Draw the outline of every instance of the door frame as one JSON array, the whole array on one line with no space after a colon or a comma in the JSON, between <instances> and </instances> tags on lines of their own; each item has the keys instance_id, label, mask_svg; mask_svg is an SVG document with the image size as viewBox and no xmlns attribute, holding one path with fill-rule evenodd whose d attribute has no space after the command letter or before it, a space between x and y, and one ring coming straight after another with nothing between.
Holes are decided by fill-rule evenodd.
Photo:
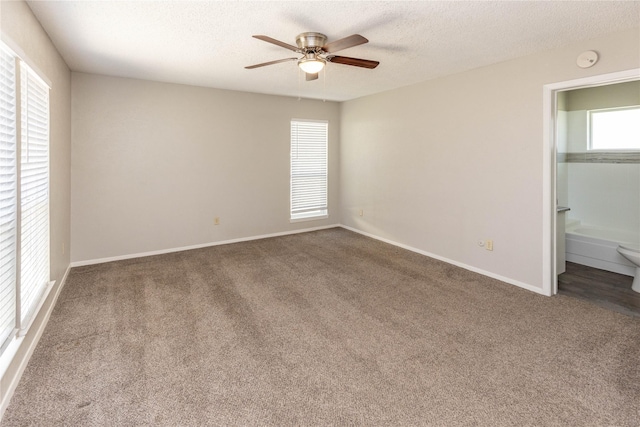
<instances>
[{"instance_id":1,"label":"door frame","mask_svg":"<svg viewBox=\"0 0 640 427\"><path fill-rule=\"evenodd\" d=\"M558 92L625 82L630 81L640 80L640 67L628 70L592 76L566 81L547 84L543 86L543 199L542 203L543 217L543 277L542 290L545 295L550 296L557 294L558 288L556 257L556 244L557 212L556 205L557 195L556 190L557 168L557 142L556 138L557 96Z\"/></svg>"}]
</instances>

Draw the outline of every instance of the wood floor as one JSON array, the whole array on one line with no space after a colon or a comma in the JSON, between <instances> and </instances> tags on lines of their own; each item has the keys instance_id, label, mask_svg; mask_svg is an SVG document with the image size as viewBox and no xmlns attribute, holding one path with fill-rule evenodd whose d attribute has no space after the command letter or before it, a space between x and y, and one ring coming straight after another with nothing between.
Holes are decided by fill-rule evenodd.
<instances>
[{"instance_id":1,"label":"wood floor","mask_svg":"<svg viewBox=\"0 0 640 427\"><path fill-rule=\"evenodd\" d=\"M566 262L566 272L558 276L558 290L560 294L582 299L602 307L628 315L640 317L640 294L631 290L632 277L577 264Z\"/></svg>"}]
</instances>

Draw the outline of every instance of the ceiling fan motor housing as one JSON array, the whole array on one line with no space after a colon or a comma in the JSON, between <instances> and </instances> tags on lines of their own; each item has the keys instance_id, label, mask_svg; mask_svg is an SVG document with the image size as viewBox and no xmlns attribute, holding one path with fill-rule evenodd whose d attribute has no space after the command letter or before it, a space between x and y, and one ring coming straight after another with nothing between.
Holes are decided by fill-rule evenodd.
<instances>
[{"instance_id":1,"label":"ceiling fan motor housing","mask_svg":"<svg viewBox=\"0 0 640 427\"><path fill-rule=\"evenodd\" d=\"M319 49L326 44L327 36L323 34L315 32L306 32L300 34L296 37L296 41L297 45L300 49L307 50L307 49L312 50Z\"/></svg>"}]
</instances>

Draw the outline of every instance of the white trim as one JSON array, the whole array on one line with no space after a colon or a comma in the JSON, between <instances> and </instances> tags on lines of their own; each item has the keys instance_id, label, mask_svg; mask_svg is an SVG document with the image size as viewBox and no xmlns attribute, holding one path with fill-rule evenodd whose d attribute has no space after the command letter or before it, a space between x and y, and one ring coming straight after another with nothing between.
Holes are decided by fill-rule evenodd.
<instances>
[{"instance_id":1,"label":"white trim","mask_svg":"<svg viewBox=\"0 0 640 427\"><path fill-rule=\"evenodd\" d=\"M542 205L542 222L543 226L542 253L543 257L542 274L542 290L544 295L553 295L557 293L557 281L555 260L556 244L555 234L556 222L556 154L555 122L556 104L556 94L560 91L577 89L638 80L640 79L640 68L593 76L567 81L547 84L543 86L543 159L542 170L543 174Z\"/></svg>"},{"instance_id":2,"label":"white trim","mask_svg":"<svg viewBox=\"0 0 640 427\"><path fill-rule=\"evenodd\" d=\"M77 267L104 263L123 260L146 257L190 250L222 245L263 239L267 238L283 236L315 231L320 230L340 227L340 224L333 224L331 225L321 226L296 230L259 235L227 240L187 246L132 254L80 261L71 262L70 267Z\"/></svg>"},{"instance_id":3,"label":"white trim","mask_svg":"<svg viewBox=\"0 0 640 427\"><path fill-rule=\"evenodd\" d=\"M329 120L323 119L314 119L296 118L292 118L291 121L307 122L324 123L329 123Z\"/></svg>"},{"instance_id":4,"label":"white trim","mask_svg":"<svg viewBox=\"0 0 640 427\"><path fill-rule=\"evenodd\" d=\"M8 382L6 390L0 390L1 395L0 410L0 422L9 404L14 392L41 337L46 327L53 309L62 290L65 284L72 265L69 265L50 303L44 313L44 317L35 331L35 335L21 360L20 360L14 375ZM21 336L13 339L1 357L2 363L0 370L2 383L7 383L5 376L8 367L14 362L14 358L24 341L25 336Z\"/></svg>"},{"instance_id":5,"label":"white trim","mask_svg":"<svg viewBox=\"0 0 640 427\"><path fill-rule=\"evenodd\" d=\"M18 44L17 44L9 37L3 33L1 35L1 40L18 58L20 60L26 64L47 87L51 90L52 86L51 80L47 78L46 74L38 67L20 47Z\"/></svg>"},{"instance_id":6,"label":"white trim","mask_svg":"<svg viewBox=\"0 0 640 427\"><path fill-rule=\"evenodd\" d=\"M555 129L556 121L554 115L557 103L556 91L547 90L547 86L543 86L543 149L542 181L543 185L542 200L542 286L543 294L549 296L554 295L557 291L556 241L555 237L557 212L553 215L548 215L556 206L556 167L557 161L554 155L557 151L555 147Z\"/></svg>"},{"instance_id":7,"label":"white trim","mask_svg":"<svg viewBox=\"0 0 640 427\"><path fill-rule=\"evenodd\" d=\"M305 222L319 220L330 218L328 214L319 214L321 215L308 216L306 217L292 218L288 221L291 223Z\"/></svg>"},{"instance_id":8,"label":"white trim","mask_svg":"<svg viewBox=\"0 0 640 427\"><path fill-rule=\"evenodd\" d=\"M72 262L70 267L77 267L104 263L123 260L146 257L209 247L242 242L257 240L274 237L297 234L332 228L340 227L381 241L405 249L475 272L528 290L540 294L544 294L541 288L522 282L512 279L453 260L428 252L384 238L341 224L334 224L330 225L268 234L207 243L147 252L131 254L119 256Z\"/></svg>"},{"instance_id":9,"label":"white trim","mask_svg":"<svg viewBox=\"0 0 640 427\"><path fill-rule=\"evenodd\" d=\"M44 304L55 284L55 281L49 281L45 287L38 303L32 311L31 311L27 325L19 329L18 330L18 337L24 336L28 333L38 314L40 310Z\"/></svg>"},{"instance_id":10,"label":"white trim","mask_svg":"<svg viewBox=\"0 0 640 427\"><path fill-rule=\"evenodd\" d=\"M473 272L510 284L514 285L527 290L540 294L544 294L542 289L538 287L506 277L456 261L425 251L403 244L362 231L342 224L340 227L363 235L404 249L442 261Z\"/></svg>"}]
</instances>

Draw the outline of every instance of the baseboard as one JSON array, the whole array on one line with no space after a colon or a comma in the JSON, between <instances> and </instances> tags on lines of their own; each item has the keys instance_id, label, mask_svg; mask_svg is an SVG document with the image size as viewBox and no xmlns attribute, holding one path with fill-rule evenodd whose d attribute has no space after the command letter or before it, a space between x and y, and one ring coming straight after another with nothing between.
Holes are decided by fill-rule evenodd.
<instances>
[{"instance_id":1,"label":"baseboard","mask_svg":"<svg viewBox=\"0 0 640 427\"><path fill-rule=\"evenodd\" d=\"M635 275L635 266L623 265L618 263L586 256L567 252L566 255L566 261L599 269L612 272L623 275L634 277Z\"/></svg>"},{"instance_id":2,"label":"baseboard","mask_svg":"<svg viewBox=\"0 0 640 427\"><path fill-rule=\"evenodd\" d=\"M71 262L71 267L77 267L104 263L129 259L139 258L151 256L184 251L222 245L256 240L315 231L332 228L340 227L340 224L334 224L330 225L322 226L274 233L247 237L227 240L194 245L166 249L139 253L130 254L119 256L80 261Z\"/></svg>"},{"instance_id":3,"label":"baseboard","mask_svg":"<svg viewBox=\"0 0 640 427\"><path fill-rule=\"evenodd\" d=\"M330 225L261 235L201 244L133 254L75 262L70 263L72 267L84 266L129 259L158 255L189 250L215 246L249 241L302 233L332 228L340 227L392 245L436 259L482 275L496 279L539 294L548 296L543 289L538 287L503 276L481 269L425 251L378 236L341 224L334 224Z\"/></svg>"},{"instance_id":4,"label":"baseboard","mask_svg":"<svg viewBox=\"0 0 640 427\"><path fill-rule=\"evenodd\" d=\"M61 291L65 284L71 268L70 264L66 270L64 275L55 291L50 303L44 313L44 317L39 325L34 322L33 326L37 326L34 337L31 341L26 351L18 362L18 366L13 378L9 379L7 389L2 391L0 406L0 423L5 412L10 402L14 392L41 337L45 329ZM14 347L14 354L17 355L20 348L27 337L23 336L16 339L10 346ZM9 363L16 363L15 358ZM2 377L3 384L6 379Z\"/></svg>"},{"instance_id":5,"label":"baseboard","mask_svg":"<svg viewBox=\"0 0 640 427\"><path fill-rule=\"evenodd\" d=\"M538 287L506 277L481 269L425 251L400 243L351 227L342 224L341 227L346 229L386 243L423 255L442 261L473 272L516 286L541 295L550 296L545 293L543 289Z\"/></svg>"}]
</instances>

